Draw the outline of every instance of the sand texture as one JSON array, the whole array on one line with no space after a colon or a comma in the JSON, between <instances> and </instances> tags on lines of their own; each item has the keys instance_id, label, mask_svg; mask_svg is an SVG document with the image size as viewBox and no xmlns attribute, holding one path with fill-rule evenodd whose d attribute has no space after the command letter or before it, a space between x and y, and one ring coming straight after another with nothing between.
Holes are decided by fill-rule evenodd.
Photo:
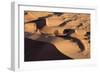
<instances>
[{"instance_id":1,"label":"sand texture","mask_svg":"<svg viewBox=\"0 0 100 73\"><path fill-rule=\"evenodd\" d=\"M29 39L33 41L38 41L52 44L55 48L52 49L55 49L65 56L73 59L85 59L90 58L90 23L91 25L90 20L90 14L86 13L71 13L63 12L65 13L51 12L47 12L39 11L41 12L33 11L25 11L24 14L24 28L25 38ZM46 58L42 59L44 60L45 59L46 61ZM48 47L44 47L45 49ZM25 43L27 42L26 40ZM26 43L25 45L27 45ZM36 47L35 49L37 49ZM49 52L48 54L50 54ZM35 56L34 54L33 56ZM56 57L55 59L57 59Z\"/></svg>"}]
</instances>

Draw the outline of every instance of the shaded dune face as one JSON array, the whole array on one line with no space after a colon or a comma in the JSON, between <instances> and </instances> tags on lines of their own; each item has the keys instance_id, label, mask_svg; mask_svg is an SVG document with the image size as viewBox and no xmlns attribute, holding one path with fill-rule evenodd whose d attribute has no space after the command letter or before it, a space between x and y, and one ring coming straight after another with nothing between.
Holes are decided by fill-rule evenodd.
<instances>
[{"instance_id":1,"label":"shaded dune face","mask_svg":"<svg viewBox=\"0 0 100 73\"><path fill-rule=\"evenodd\" d=\"M24 51L25 56L24 57L24 61L34 61L47 60L59 60L68 59L72 59L70 57L66 56L57 50L55 46L49 43L45 42L44 42L33 40L26 38L25 39L25 47L24 45L25 49L25 53Z\"/></svg>"},{"instance_id":2,"label":"shaded dune face","mask_svg":"<svg viewBox=\"0 0 100 73\"><path fill-rule=\"evenodd\" d=\"M85 59L90 58L90 14L82 13L67 13L49 12L39 12L29 11L25 11L24 17L24 21L25 25L24 32L26 33L25 36L25 58L24 56L25 61L31 61L48 60L53 60L70 59Z\"/></svg>"}]
</instances>

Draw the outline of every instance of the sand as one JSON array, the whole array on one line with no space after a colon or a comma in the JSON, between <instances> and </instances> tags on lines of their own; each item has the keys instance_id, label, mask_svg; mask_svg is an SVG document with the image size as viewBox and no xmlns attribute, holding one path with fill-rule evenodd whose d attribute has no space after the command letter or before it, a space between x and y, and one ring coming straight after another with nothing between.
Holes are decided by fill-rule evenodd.
<instances>
[{"instance_id":1,"label":"sand","mask_svg":"<svg viewBox=\"0 0 100 73\"><path fill-rule=\"evenodd\" d=\"M86 58L84 59L90 58L90 41L89 43L90 39L90 34L87 34L87 32L90 33L90 14L84 13L59 13L59 14L51 12L40 12L28 11L24 11L28 13L27 14L26 13L24 17L25 29L24 27L25 31L23 32L28 33L32 35L27 36L26 34L25 37L32 40L33 40L49 43L55 46L57 48L53 48L57 50L64 55L74 59L82 59ZM84 50L81 51L81 47L80 49L79 44L75 43L79 40L81 42L84 47ZM64 34L64 30L69 30L67 29L71 29L75 31L73 33L69 33L71 32L69 31L65 33ZM66 39L58 36L65 36L66 34ZM78 39L77 41L73 41L73 39L74 38ZM42 20L46 21L43 23L41 23ZM37 28L41 25L42 25L41 28ZM68 39L68 37L72 38L72 39Z\"/></svg>"}]
</instances>

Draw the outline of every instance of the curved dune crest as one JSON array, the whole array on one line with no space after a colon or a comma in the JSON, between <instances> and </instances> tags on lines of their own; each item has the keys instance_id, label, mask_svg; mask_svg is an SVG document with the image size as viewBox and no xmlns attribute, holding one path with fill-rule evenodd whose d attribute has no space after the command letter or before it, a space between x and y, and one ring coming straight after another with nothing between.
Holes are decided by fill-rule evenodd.
<instances>
[{"instance_id":1,"label":"curved dune crest","mask_svg":"<svg viewBox=\"0 0 100 73\"><path fill-rule=\"evenodd\" d=\"M90 57L89 54L84 55L84 51L82 52L80 52L80 48L77 46L78 45L74 43L69 40L57 39L52 42L51 43L56 46L56 47L59 51L65 55L75 59L88 58ZM88 51L88 53L89 53L89 52Z\"/></svg>"},{"instance_id":2,"label":"curved dune crest","mask_svg":"<svg viewBox=\"0 0 100 73\"><path fill-rule=\"evenodd\" d=\"M41 36L39 38L31 37L29 38L31 39L39 41L46 42L50 43L55 46L57 50L61 52L61 53L74 59L75 59L89 58L90 57L90 53L88 49L87 51L86 49L83 51L82 52L78 45L70 40L66 40L62 38L56 37L51 37L53 36L49 37L50 36L46 37L38 35L37 36ZM87 45L85 45L85 48L87 48ZM84 43L83 40L82 43ZM35 36L37 35L33 35Z\"/></svg>"}]
</instances>

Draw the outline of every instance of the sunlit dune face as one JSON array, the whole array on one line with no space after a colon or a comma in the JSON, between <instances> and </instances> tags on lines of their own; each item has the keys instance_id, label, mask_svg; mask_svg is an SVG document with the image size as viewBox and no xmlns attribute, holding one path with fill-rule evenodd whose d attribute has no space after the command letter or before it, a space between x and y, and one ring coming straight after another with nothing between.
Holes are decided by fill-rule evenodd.
<instances>
[{"instance_id":1,"label":"sunlit dune face","mask_svg":"<svg viewBox=\"0 0 100 73\"><path fill-rule=\"evenodd\" d=\"M61 23L62 23L63 20L64 19L58 16L54 15L53 16L46 19L46 23L48 24L45 25L50 26L57 26Z\"/></svg>"},{"instance_id":2,"label":"sunlit dune face","mask_svg":"<svg viewBox=\"0 0 100 73\"><path fill-rule=\"evenodd\" d=\"M25 12L24 17L24 22L29 22L35 20L36 20L40 17L49 16L47 15L52 15L54 13L45 12L41 12L33 11L35 12L31 11L25 11L24 14Z\"/></svg>"},{"instance_id":3,"label":"sunlit dune face","mask_svg":"<svg viewBox=\"0 0 100 73\"><path fill-rule=\"evenodd\" d=\"M33 13L29 11L25 11L24 18L24 22L28 22L34 20L35 20L39 17L37 17L32 14Z\"/></svg>"},{"instance_id":4,"label":"sunlit dune face","mask_svg":"<svg viewBox=\"0 0 100 73\"><path fill-rule=\"evenodd\" d=\"M37 29L36 24L34 23L26 23L24 26L24 32L33 33L35 33Z\"/></svg>"}]
</instances>

